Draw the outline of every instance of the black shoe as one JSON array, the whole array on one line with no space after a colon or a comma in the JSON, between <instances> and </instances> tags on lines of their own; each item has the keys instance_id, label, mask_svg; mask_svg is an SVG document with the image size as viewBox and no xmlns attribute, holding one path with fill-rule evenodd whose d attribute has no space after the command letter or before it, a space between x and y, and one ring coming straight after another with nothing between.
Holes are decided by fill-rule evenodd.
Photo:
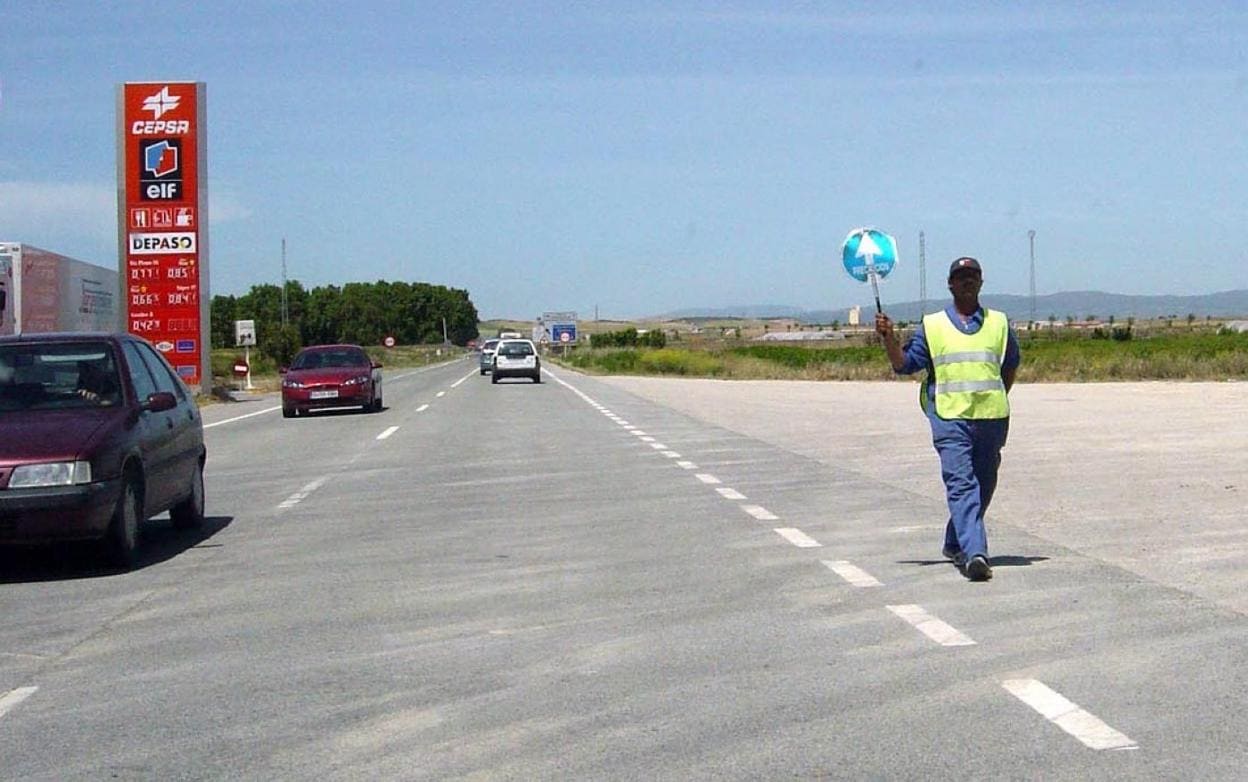
<instances>
[{"instance_id":1,"label":"black shoe","mask_svg":"<svg viewBox=\"0 0 1248 782\"><path fill-rule=\"evenodd\" d=\"M946 546L942 550L942 555L960 568L964 566L965 562L965 557L962 550Z\"/></svg>"},{"instance_id":2,"label":"black shoe","mask_svg":"<svg viewBox=\"0 0 1248 782\"><path fill-rule=\"evenodd\" d=\"M992 578L992 571L987 559L984 555L974 555L967 563L965 567L966 577L972 581L986 581Z\"/></svg>"}]
</instances>

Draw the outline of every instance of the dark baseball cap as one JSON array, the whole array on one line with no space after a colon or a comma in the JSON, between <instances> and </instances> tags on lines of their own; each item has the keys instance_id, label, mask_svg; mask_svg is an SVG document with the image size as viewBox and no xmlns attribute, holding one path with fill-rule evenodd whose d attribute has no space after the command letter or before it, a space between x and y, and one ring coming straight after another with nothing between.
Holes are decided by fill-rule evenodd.
<instances>
[{"instance_id":1,"label":"dark baseball cap","mask_svg":"<svg viewBox=\"0 0 1248 782\"><path fill-rule=\"evenodd\" d=\"M982 270L979 263L976 259L969 257L961 257L952 262L949 272L949 279L952 279L957 272L965 270L970 270L982 276Z\"/></svg>"}]
</instances>

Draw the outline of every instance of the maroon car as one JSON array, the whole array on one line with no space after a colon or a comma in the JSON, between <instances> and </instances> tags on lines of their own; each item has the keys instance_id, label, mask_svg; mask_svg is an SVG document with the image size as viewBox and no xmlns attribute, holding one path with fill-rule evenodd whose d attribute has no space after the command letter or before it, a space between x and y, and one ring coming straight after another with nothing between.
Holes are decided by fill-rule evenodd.
<instances>
[{"instance_id":1,"label":"maroon car","mask_svg":"<svg viewBox=\"0 0 1248 782\"><path fill-rule=\"evenodd\" d=\"M127 334L39 334L0 337L0 545L49 543L76 540L99 540L110 561L125 568L134 565L143 520L168 510L175 527L200 525L204 515L203 469L206 456L201 419L195 399L165 359L148 342Z\"/></svg>"},{"instance_id":2,"label":"maroon car","mask_svg":"<svg viewBox=\"0 0 1248 782\"><path fill-rule=\"evenodd\" d=\"M383 408L381 364L373 361L362 348L356 345L339 344L308 347L298 353L288 368L282 368L282 407L284 416L290 418L317 409L348 407L360 407L366 412L377 412Z\"/></svg>"}]
</instances>

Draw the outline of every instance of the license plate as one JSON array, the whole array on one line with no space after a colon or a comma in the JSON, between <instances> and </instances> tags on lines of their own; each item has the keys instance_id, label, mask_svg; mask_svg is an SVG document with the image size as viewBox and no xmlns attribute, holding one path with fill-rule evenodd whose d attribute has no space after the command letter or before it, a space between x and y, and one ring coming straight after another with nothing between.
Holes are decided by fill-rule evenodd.
<instances>
[{"instance_id":1,"label":"license plate","mask_svg":"<svg viewBox=\"0 0 1248 782\"><path fill-rule=\"evenodd\" d=\"M328 390L314 391L310 392L310 398L313 399L337 398L339 394L337 389L332 390Z\"/></svg>"}]
</instances>

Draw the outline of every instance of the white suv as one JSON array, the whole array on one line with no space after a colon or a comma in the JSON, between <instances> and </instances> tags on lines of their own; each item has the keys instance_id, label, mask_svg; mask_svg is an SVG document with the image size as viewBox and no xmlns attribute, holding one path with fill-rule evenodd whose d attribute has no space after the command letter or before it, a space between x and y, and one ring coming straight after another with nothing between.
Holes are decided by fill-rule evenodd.
<instances>
[{"instance_id":1,"label":"white suv","mask_svg":"<svg viewBox=\"0 0 1248 782\"><path fill-rule=\"evenodd\" d=\"M527 377L540 384L540 362L534 342L527 339L505 339L499 341L494 354L492 372L492 383L497 383L501 377Z\"/></svg>"}]
</instances>

